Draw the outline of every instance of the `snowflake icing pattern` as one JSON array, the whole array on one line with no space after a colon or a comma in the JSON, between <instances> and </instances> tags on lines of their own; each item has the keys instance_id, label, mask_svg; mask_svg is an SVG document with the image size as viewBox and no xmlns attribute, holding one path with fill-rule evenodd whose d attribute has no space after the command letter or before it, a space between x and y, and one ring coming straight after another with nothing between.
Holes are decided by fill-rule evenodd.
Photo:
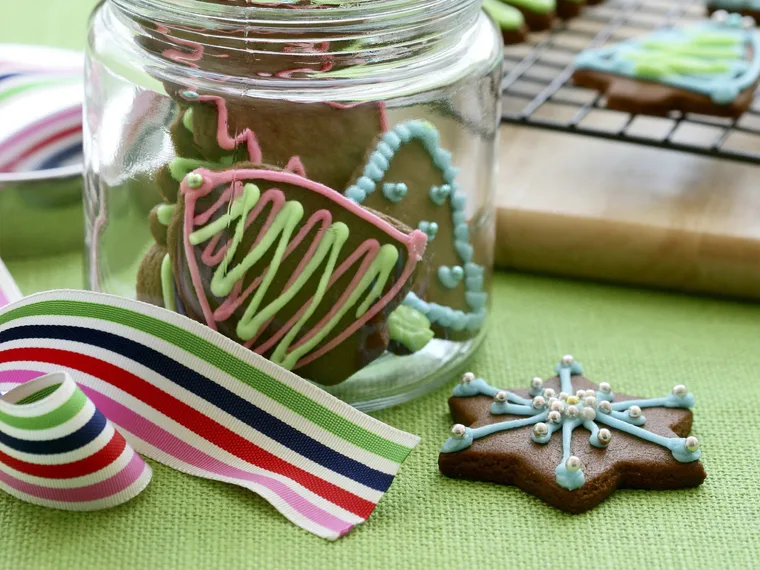
<instances>
[{"instance_id":1,"label":"snowflake icing pattern","mask_svg":"<svg viewBox=\"0 0 760 570\"><path fill-rule=\"evenodd\" d=\"M474 440L499 432L533 425L531 437L538 444L548 444L554 432L562 431L563 457L555 471L557 484L568 490L574 490L583 486L585 479L580 459L571 454L572 432L581 425L590 432L589 443L598 448L606 448L612 438L612 428L667 448L676 460L682 463L696 462L702 455L697 437L666 437L653 433L642 427L646 421L641 409L655 407L678 408L692 408L695 396L682 385L675 386L669 395L659 398L628 400L614 403L614 395L608 383L600 383L597 390L573 390L572 375L583 375L582 368L571 355L565 355L555 370L560 378L560 394L549 388L544 388L544 381L538 377L531 380L530 399L491 386L485 381L467 372L453 391L454 397L468 397L486 395L495 398L489 410L492 415L518 415L527 417L473 428L456 423L451 430L452 435L443 445L441 453L456 452L470 447Z\"/></svg>"}]
</instances>

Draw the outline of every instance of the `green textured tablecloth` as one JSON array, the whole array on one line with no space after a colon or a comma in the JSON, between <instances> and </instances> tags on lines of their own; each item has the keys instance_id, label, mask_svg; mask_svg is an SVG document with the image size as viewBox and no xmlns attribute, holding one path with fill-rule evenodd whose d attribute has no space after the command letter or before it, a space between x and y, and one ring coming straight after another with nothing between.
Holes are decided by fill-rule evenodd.
<instances>
[{"instance_id":1,"label":"green textured tablecloth","mask_svg":"<svg viewBox=\"0 0 760 570\"><path fill-rule=\"evenodd\" d=\"M746 569L760 564L760 499L760 441L751 429L752 416L760 407L760 306L741 304L518 275L498 275L494 282L491 334L471 368L500 386L520 385L535 374L547 375L560 354L574 353L592 379L610 381L618 391L657 397L679 382L691 387L697 398L695 433L702 442L708 479L700 489L671 492L620 491L592 512L578 516L565 515L514 488L445 479L436 469L437 451L451 427L446 402L450 386L412 403L375 414L380 419L424 438L369 521L336 543L328 543L295 527L255 494L229 485L195 479L154 463L154 481L140 497L114 510L84 514L59 512L25 504L0 493L0 568L189 568L204 567L382 569L426 570L432 568L562 568L576 564L581 568L677 568L718 566ZM89 0L19 2L3 0L2 41L35 41L76 47L81 44ZM8 264L24 292L80 285L83 277L78 254Z\"/></svg>"}]
</instances>

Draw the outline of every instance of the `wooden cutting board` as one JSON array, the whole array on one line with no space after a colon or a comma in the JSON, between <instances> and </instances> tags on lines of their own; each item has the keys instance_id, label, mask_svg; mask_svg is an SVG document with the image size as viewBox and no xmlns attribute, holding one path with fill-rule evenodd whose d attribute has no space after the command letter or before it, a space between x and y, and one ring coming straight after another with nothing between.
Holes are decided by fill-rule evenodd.
<instances>
[{"instance_id":1,"label":"wooden cutting board","mask_svg":"<svg viewBox=\"0 0 760 570\"><path fill-rule=\"evenodd\" d=\"M502 124L498 185L496 200L497 230L496 263L498 267L694 292L760 300L760 167L653 148Z\"/></svg>"}]
</instances>

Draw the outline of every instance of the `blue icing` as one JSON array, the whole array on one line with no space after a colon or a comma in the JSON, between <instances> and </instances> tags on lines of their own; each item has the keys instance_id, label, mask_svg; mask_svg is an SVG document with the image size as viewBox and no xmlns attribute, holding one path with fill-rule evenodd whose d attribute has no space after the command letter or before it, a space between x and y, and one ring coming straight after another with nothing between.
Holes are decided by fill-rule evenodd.
<instances>
[{"instance_id":1,"label":"blue icing","mask_svg":"<svg viewBox=\"0 0 760 570\"><path fill-rule=\"evenodd\" d=\"M429 191L430 200L434 203L439 206L443 205L451 192L451 187L446 184L439 186L432 186Z\"/></svg>"},{"instance_id":2,"label":"blue icing","mask_svg":"<svg viewBox=\"0 0 760 570\"><path fill-rule=\"evenodd\" d=\"M469 227L465 222L456 226L454 230L454 235L455 239L465 241L469 240Z\"/></svg>"},{"instance_id":3,"label":"blue icing","mask_svg":"<svg viewBox=\"0 0 760 570\"><path fill-rule=\"evenodd\" d=\"M471 308L475 310L478 310L485 307L487 299L487 294L484 292L479 292L467 291L465 294L466 301Z\"/></svg>"},{"instance_id":4,"label":"blue icing","mask_svg":"<svg viewBox=\"0 0 760 570\"><path fill-rule=\"evenodd\" d=\"M441 173L444 183L429 189L429 197L434 204L442 206L448 201L450 205L453 225L453 246L464 267L438 267L438 281L446 288L455 288L464 280L465 301L472 311L467 312L431 303L426 303L412 293L404 300L405 304L423 313L432 323L458 331L463 330L474 332L480 329L486 320L485 309L487 297L482 291L484 284L483 276L484 268L472 263L474 250L469 240L470 236L466 216L466 195L458 191L459 187L455 180L459 170L451 165L451 153L439 146L439 133L428 121L412 120L400 124L383 134L375 149L370 154L362 176L345 191L345 197L361 205L382 181L396 152L405 144L417 139L422 144ZM408 188L403 182L397 183L388 182L380 185L384 196L393 203L400 203L408 193ZM433 222L421 221L417 226L432 241L438 233L438 225Z\"/></svg>"},{"instance_id":5,"label":"blue icing","mask_svg":"<svg viewBox=\"0 0 760 570\"><path fill-rule=\"evenodd\" d=\"M407 195L408 191L407 186L403 183L385 183L383 186L383 193L385 197L389 200L394 203L398 203Z\"/></svg>"},{"instance_id":6,"label":"blue icing","mask_svg":"<svg viewBox=\"0 0 760 570\"><path fill-rule=\"evenodd\" d=\"M605 47L585 51L578 55L575 61L575 69L584 69L656 81L663 84L709 96L715 104L724 105L732 103L740 93L754 85L760 76L760 37L754 29L747 29L740 14L732 14L723 21L711 21L685 28L658 30L646 35ZM746 61L746 54L751 52L751 61ZM727 2L734 9L735 3L731 0Z\"/></svg>"},{"instance_id":7,"label":"blue icing","mask_svg":"<svg viewBox=\"0 0 760 570\"><path fill-rule=\"evenodd\" d=\"M595 390L596 398L576 397L572 382L573 376L582 374L582 367L572 357L566 356L555 369L559 373L562 391L571 395L567 400L558 400L556 392L549 395L541 382L532 383L530 394L544 397L544 402L536 402L490 385L483 379L467 373L453 391L454 397L469 397L484 395L494 398L489 411L494 415L506 414L524 417L507 421L492 423L476 428L455 427L454 435L446 441L440 452L452 453L469 447L474 440L496 433L533 425L530 438L538 445L547 444L557 431L562 431L562 456L555 470L556 484L571 491L584 486L585 478L580 460L572 454L572 433L581 425L590 432L588 444L603 450L615 441L609 428L627 433L635 437L661 446L669 450L677 461L685 463L696 461L702 456L697 438L666 437L651 432L639 425L644 416L633 418L627 413L634 405L639 408L670 407L691 408L694 404L694 395L681 386L675 387L671 394L661 398L641 399L613 402L614 396L612 391ZM549 408L550 402L561 402L561 411ZM608 431L603 441L599 439L600 425Z\"/></svg>"},{"instance_id":8,"label":"blue icing","mask_svg":"<svg viewBox=\"0 0 760 570\"><path fill-rule=\"evenodd\" d=\"M461 260L465 263L470 262L472 259L474 251L472 245L465 241L458 240L454 242L454 246Z\"/></svg>"},{"instance_id":9,"label":"blue icing","mask_svg":"<svg viewBox=\"0 0 760 570\"><path fill-rule=\"evenodd\" d=\"M446 266L440 266L437 273L439 280L443 286L449 289L453 289L457 286L464 276L464 271L462 267L456 266L450 268ZM479 308L478 306L473 308ZM469 292L465 294L470 294Z\"/></svg>"},{"instance_id":10,"label":"blue icing","mask_svg":"<svg viewBox=\"0 0 760 570\"><path fill-rule=\"evenodd\" d=\"M469 447L472 445L473 439L472 431L470 428L466 428L465 434L462 438L451 437L444 443L440 451L443 453L450 453L460 451Z\"/></svg>"},{"instance_id":11,"label":"blue icing","mask_svg":"<svg viewBox=\"0 0 760 570\"><path fill-rule=\"evenodd\" d=\"M388 159L378 150L375 150L370 156L370 161L375 164L384 171L388 169L389 165Z\"/></svg>"},{"instance_id":12,"label":"blue icing","mask_svg":"<svg viewBox=\"0 0 760 570\"><path fill-rule=\"evenodd\" d=\"M585 477L582 470L575 471L573 472L568 470L564 463L559 465L558 465L555 471L556 479L557 483L562 487L569 490L575 490L583 486L585 482Z\"/></svg>"},{"instance_id":13,"label":"blue icing","mask_svg":"<svg viewBox=\"0 0 760 570\"><path fill-rule=\"evenodd\" d=\"M466 223L466 213L463 211L455 211L452 215L452 220L455 226L455 227L464 223Z\"/></svg>"},{"instance_id":14,"label":"blue icing","mask_svg":"<svg viewBox=\"0 0 760 570\"><path fill-rule=\"evenodd\" d=\"M426 234L429 242L435 239L438 231L438 226L436 222L421 221L418 225L418 229Z\"/></svg>"}]
</instances>

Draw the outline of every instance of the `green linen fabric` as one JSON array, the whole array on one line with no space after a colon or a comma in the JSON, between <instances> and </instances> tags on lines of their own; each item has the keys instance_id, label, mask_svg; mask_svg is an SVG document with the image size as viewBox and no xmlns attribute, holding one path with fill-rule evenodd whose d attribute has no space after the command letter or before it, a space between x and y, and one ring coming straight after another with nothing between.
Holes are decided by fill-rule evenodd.
<instances>
[{"instance_id":1,"label":"green linen fabric","mask_svg":"<svg viewBox=\"0 0 760 570\"><path fill-rule=\"evenodd\" d=\"M514 274L499 274L495 277L490 335L470 368L493 383L504 387L523 386L533 375L548 375L561 354L573 353L594 381L609 381L617 391L645 396L663 396L677 383L685 383L696 395L695 433L702 442L708 479L700 489L668 492L618 491L594 511L578 516L566 515L515 488L446 479L437 470L437 453L451 425L446 401L453 382L422 399L375 414L379 419L423 437L369 521L335 543L328 543L295 527L255 494L232 486L189 477L152 462L155 479L144 493L129 503L113 510L82 514L61 512L28 505L0 492L1 568L306 568L427 570L431 568L554 568L576 562L586 568L610 568L613 563L652 569L684 568L719 564L732 568L752 568L760 559L758 489L760 462L760 440L747 431L748 420L760 403L759 364L760 306ZM8 263L25 293L48 287L79 285L82 272L75 255L55 266L47 259Z\"/></svg>"},{"instance_id":2,"label":"green linen fabric","mask_svg":"<svg viewBox=\"0 0 760 570\"><path fill-rule=\"evenodd\" d=\"M662 396L676 383L685 383L696 395L695 433L702 442L708 479L700 489L668 492L620 491L590 513L568 516L515 488L446 479L437 471L437 453L451 425L446 401L453 383L417 401L375 414L380 419L424 438L368 522L333 544L294 527L258 496L236 487L186 476L153 462L154 482L135 500L112 510L90 513L67 513L29 505L0 492L0 569L178 568L282 568L387 569L560 568L573 564L585 569L619 567L658 569L703 567L750 568L760 565L760 442L747 427L760 405L760 306L513 274L499 274L495 277L490 335L470 368L493 383L505 387L521 386L535 375L547 376L562 353L573 353L594 381L609 381L617 391L646 396ZM5 0L0 8L0 41L50 44L77 48L83 46L87 14L95 0L38 0L32 3ZM81 254L9 262L23 292L82 286Z\"/></svg>"}]
</instances>

